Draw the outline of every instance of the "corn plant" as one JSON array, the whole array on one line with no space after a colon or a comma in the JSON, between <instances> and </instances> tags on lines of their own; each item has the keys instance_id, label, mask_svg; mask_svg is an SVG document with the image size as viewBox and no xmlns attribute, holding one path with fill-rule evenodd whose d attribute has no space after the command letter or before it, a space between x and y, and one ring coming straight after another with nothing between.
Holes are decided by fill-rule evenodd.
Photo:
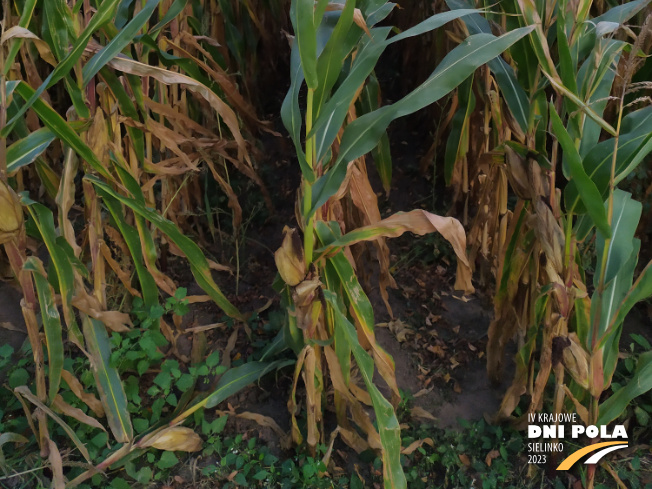
<instances>
[{"instance_id":1,"label":"corn plant","mask_svg":"<svg viewBox=\"0 0 652 489\"><path fill-rule=\"evenodd\" d=\"M0 242L23 293L22 309L34 358L35 394L25 385L16 389L43 457L50 457L55 488L66 486L59 448L49 435L53 421L63 428L91 468L69 484L77 484L135 450L146 447L173 450L197 450L198 436L178 425L196 410L213 406L279 364L272 362L249 363L225 372L213 393L196 397L185 395L173 417L141 434L134 431L120 374L111 363L109 332L121 334L133 326L121 306L138 296L148 310L159 305L160 291L174 297L178 285L158 265L163 246L184 259L206 296L190 297L191 301L212 300L233 319L245 317L219 289L210 271L229 269L205 257L199 246L183 232L202 231L194 215L204 204L199 177L201 167L210 173L228 197L236 230L241 216L238 200L228 181L228 172L236 169L258 184L266 197L265 187L255 171L245 124L254 127L261 123L220 60L220 55L186 0L149 0L145 2L38 0L3 1L4 22L0 48ZM104 417L118 449L97 466L65 418L105 429L96 419L66 403L59 394L66 385L97 418ZM86 391L72 373L64 368L65 344L70 343L78 355L87 355L96 381L97 394ZM172 325L161 319L154 325L175 349L180 317L175 317ZM46 267L34 250L36 241L45 248L50 266ZM208 3L195 1L193 7L210 11ZM35 423L29 405L35 407Z\"/></svg>"},{"instance_id":2,"label":"corn plant","mask_svg":"<svg viewBox=\"0 0 652 489\"><path fill-rule=\"evenodd\" d=\"M641 206L617 186L652 151L648 99L635 96L644 86L631 80L644 61L643 51L649 44L649 16L644 22L637 37L624 23L641 11L649 2L629 2L590 19L591 2L537 4L521 0L502 4L505 12L489 16L504 28L533 24L537 28L511 50L512 64L493 60L479 85L488 96L475 97L479 90L470 79L460 97L458 133L452 134L447 147L448 176L453 184L464 187L460 194L476 195L479 211L473 221L469 237L473 256L487 257L496 279L495 317L489 329L488 372L492 379L500 380L505 344L515 337L519 340L515 377L494 419L508 420L524 394L530 395L529 407L516 424L524 425L527 414L541 409L550 373L555 375L553 410L575 409L586 424L608 423L617 417L633 397L652 388L637 373L629 387L600 404L601 395L610 385L617 361L623 318L635 303L651 294L648 265L634 282L639 243L633 236L641 216ZM582 252L594 239L597 259L592 287L587 285ZM469 32L486 32L491 28L485 18L475 15L464 20ZM485 125L485 140L471 146L468 135L477 124ZM472 118L477 98L484 102L485 120ZM514 209L508 209L508 189L518 197ZM568 181L562 191L556 188L558 172ZM467 8L466 2L450 0L451 7ZM589 472L589 487L593 481L594 467ZM469 175L466 182L459 181L459 175ZM625 33L635 39L627 43ZM640 370L647 369L645 358ZM538 369L532 368L537 357ZM566 371L572 379L564 380Z\"/></svg>"},{"instance_id":3,"label":"corn plant","mask_svg":"<svg viewBox=\"0 0 652 489\"><path fill-rule=\"evenodd\" d=\"M382 453L385 487L406 487L400 461L400 430L394 409L399 397L392 359L375 340L372 306L357 279L350 247L357 243L398 236L407 231L420 235L438 230L452 245L458 259L456 289L473 291L463 228L457 220L417 210L381 219L373 193L361 191L369 188L363 155L377 147L390 123L397 118L414 112L438 100L452 90L479 66L494 58L533 29L527 26L496 38L490 34L471 36L450 52L422 85L394 104L378 108L358 117L354 106L381 54L389 45L431 30L476 11L468 10L440 13L401 33L390 37L391 28L375 26L393 10L394 4L379 0L336 2L305 0L293 0L290 13L295 35L292 41L291 85L282 108L283 121L294 142L302 179L297 208L303 239L297 230L286 228L282 247L276 253L276 262L283 284L283 297L288 309L286 335L298 356L290 402L293 438L298 444L304 440L313 453L318 442L326 440L322 419L323 407L329 385L334 389L333 401L338 423L337 432L348 445L359 451L371 448ZM296 419L297 411L296 388L301 375L306 389L307 432L301 433ZM376 208L375 212L363 211L371 222L352 230L345 226L344 211L352 203L355 209ZM384 397L372 378L376 368L389 387L391 402ZM363 405L371 405L375 412L377 427L372 423ZM305 111L301 109L301 87L306 82ZM358 384L361 376L366 390Z\"/></svg>"}]
</instances>

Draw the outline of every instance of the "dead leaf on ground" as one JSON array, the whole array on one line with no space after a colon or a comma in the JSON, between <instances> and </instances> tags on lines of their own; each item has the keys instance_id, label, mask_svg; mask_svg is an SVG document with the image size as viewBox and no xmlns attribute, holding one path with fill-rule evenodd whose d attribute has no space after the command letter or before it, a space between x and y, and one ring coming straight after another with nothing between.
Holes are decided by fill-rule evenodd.
<instances>
[{"instance_id":1,"label":"dead leaf on ground","mask_svg":"<svg viewBox=\"0 0 652 489\"><path fill-rule=\"evenodd\" d=\"M436 355L440 358L444 358L445 357L445 353L443 349L440 345L431 345L427 347L428 351Z\"/></svg>"},{"instance_id":2,"label":"dead leaf on ground","mask_svg":"<svg viewBox=\"0 0 652 489\"><path fill-rule=\"evenodd\" d=\"M471 466L471 462L469 458L466 454L459 454L459 458L462 463L467 467Z\"/></svg>"},{"instance_id":3,"label":"dead leaf on ground","mask_svg":"<svg viewBox=\"0 0 652 489\"><path fill-rule=\"evenodd\" d=\"M492 463L493 459L497 458L500 454L500 452L499 451L494 449L490 451L487 455L485 459L485 464L490 467Z\"/></svg>"},{"instance_id":4,"label":"dead leaf on ground","mask_svg":"<svg viewBox=\"0 0 652 489\"><path fill-rule=\"evenodd\" d=\"M437 419L433 414L418 406L414 406L416 407L411 408L410 412L412 417L434 421L438 420Z\"/></svg>"},{"instance_id":5,"label":"dead leaf on ground","mask_svg":"<svg viewBox=\"0 0 652 489\"><path fill-rule=\"evenodd\" d=\"M412 397L417 398L418 398L425 395L429 393L434 389L432 388L426 389L424 388L419 391Z\"/></svg>"},{"instance_id":6,"label":"dead leaf on ground","mask_svg":"<svg viewBox=\"0 0 652 489\"><path fill-rule=\"evenodd\" d=\"M427 326L432 326L434 322L435 323L438 322L441 318L441 316L439 315L435 315L431 313L430 312L428 316L427 316L425 321Z\"/></svg>"},{"instance_id":7,"label":"dead leaf on ground","mask_svg":"<svg viewBox=\"0 0 652 489\"><path fill-rule=\"evenodd\" d=\"M469 302L473 299L467 297L464 295L460 297L453 295L452 296L453 298L461 301L465 303Z\"/></svg>"},{"instance_id":8,"label":"dead leaf on ground","mask_svg":"<svg viewBox=\"0 0 652 489\"><path fill-rule=\"evenodd\" d=\"M174 426L163 430L154 436L141 446L144 448L151 447L168 451L175 451L194 452L202 449L203 442L197 433L190 428L178 426Z\"/></svg>"},{"instance_id":9,"label":"dead leaf on ground","mask_svg":"<svg viewBox=\"0 0 652 489\"><path fill-rule=\"evenodd\" d=\"M415 333L407 324L402 322L399 318L388 323L388 327L390 331L396 338L399 343L405 342L407 340L407 336L412 335Z\"/></svg>"},{"instance_id":10,"label":"dead leaf on ground","mask_svg":"<svg viewBox=\"0 0 652 489\"><path fill-rule=\"evenodd\" d=\"M25 330L17 327L15 326L10 322L0 322L0 327L11 331L25 333Z\"/></svg>"},{"instance_id":11,"label":"dead leaf on ground","mask_svg":"<svg viewBox=\"0 0 652 489\"><path fill-rule=\"evenodd\" d=\"M409 455L411 454L424 444L427 444L432 447L435 444L431 438L426 438L424 439L416 440L409 445L401 450L401 453L405 455Z\"/></svg>"}]
</instances>

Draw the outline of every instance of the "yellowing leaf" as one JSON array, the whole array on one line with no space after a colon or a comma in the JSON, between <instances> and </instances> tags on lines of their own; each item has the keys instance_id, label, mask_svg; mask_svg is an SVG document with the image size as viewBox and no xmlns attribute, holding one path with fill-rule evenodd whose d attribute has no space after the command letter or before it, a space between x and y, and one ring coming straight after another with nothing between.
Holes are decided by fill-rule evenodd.
<instances>
[{"instance_id":1,"label":"yellowing leaf","mask_svg":"<svg viewBox=\"0 0 652 489\"><path fill-rule=\"evenodd\" d=\"M151 447L168 451L176 451L193 452L201 450L203 443L199 435L189 428L185 427L176 426L165 429L158 433L141 446L145 447Z\"/></svg>"}]
</instances>

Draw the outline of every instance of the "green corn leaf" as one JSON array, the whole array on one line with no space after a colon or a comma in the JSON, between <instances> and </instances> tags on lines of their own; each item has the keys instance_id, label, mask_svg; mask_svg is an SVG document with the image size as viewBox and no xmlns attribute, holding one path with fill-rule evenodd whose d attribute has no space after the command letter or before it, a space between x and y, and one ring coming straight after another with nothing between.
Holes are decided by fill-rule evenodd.
<instances>
[{"instance_id":1,"label":"green corn leaf","mask_svg":"<svg viewBox=\"0 0 652 489\"><path fill-rule=\"evenodd\" d=\"M378 6L371 6L377 2L368 2L366 6L365 14L367 26L371 27L376 25L383 20L393 11L397 4L396 3L386 2L385 0L381 0Z\"/></svg>"},{"instance_id":2,"label":"green corn leaf","mask_svg":"<svg viewBox=\"0 0 652 489\"><path fill-rule=\"evenodd\" d=\"M372 155L374 163L380 177L386 194L389 195L392 176L392 163L389 139L386 132L381 138L378 144L372 151ZM360 115L371 112L379 108L380 94L380 89L378 81L374 73L372 73L369 78L359 98L360 111Z\"/></svg>"},{"instance_id":3,"label":"green corn leaf","mask_svg":"<svg viewBox=\"0 0 652 489\"><path fill-rule=\"evenodd\" d=\"M649 4L649 0L633 0L625 3L621 5L617 5L601 15L592 19L584 24L586 30L582 34L577 43L577 49L579 53L579 57L585 57L594 46L597 27L601 22L612 22L620 25L626 22Z\"/></svg>"},{"instance_id":4,"label":"green corn leaf","mask_svg":"<svg viewBox=\"0 0 652 489\"><path fill-rule=\"evenodd\" d=\"M86 86L99 70L122 51L126 46L133 42L133 40L140 31L147 23L161 0L148 0L146 4L126 26L122 28L116 36L103 48L98 52L87 62L82 71L83 77L82 86Z\"/></svg>"},{"instance_id":5,"label":"green corn leaf","mask_svg":"<svg viewBox=\"0 0 652 489\"><path fill-rule=\"evenodd\" d=\"M591 300L591 333L590 337L592 343L594 331L598 340L597 349L603 350L602 367L604 375L605 385L609 385L616 367L618 360L620 339L622 331L622 323L615 323L611 320L616 318L618 308L632 286L634 272L638 259L638 253L640 249L640 240L634 238L632 252L629 258L618 272L615 278L608 283L601 295L596 288ZM589 351L594 350L593 344L589 342Z\"/></svg>"},{"instance_id":6,"label":"green corn leaf","mask_svg":"<svg viewBox=\"0 0 652 489\"><path fill-rule=\"evenodd\" d=\"M0 137L7 137L16 123L32 105L39 101L39 98L44 91L62 79L69 73L80 58L88 44L93 34L113 17L113 13L120 0L104 0L100 5L96 12L67 55L57 66L36 91L26 85L30 94L25 103L0 132Z\"/></svg>"},{"instance_id":7,"label":"green corn leaf","mask_svg":"<svg viewBox=\"0 0 652 489\"><path fill-rule=\"evenodd\" d=\"M444 172L446 184L450 185L456 163L465 157L468 150L469 144L470 117L475 109L475 97L473 93L473 75L459 85L458 94L459 106L451 122L451 130L447 141L444 160Z\"/></svg>"},{"instance_id":8,"label":"green corn leaf","mask_svg":"<svg viewBox=\"0 0 652 489\"><path fill-rule=\"evenodd\" d=\"M414 26L391 38L389 42L392 43L429 32L455 19L479 12L475 9L460 9L460 10L444 12L434 15Z\"/></svg>"},{"instance_id":9,"label":"green corn leaf","mask_svg":"<svg viewBox=\"0 0 652 489\"><path fill-rule=\"evenodd\" d=\"M564 156L568 164L571 179L576 183L580 196L590 215L593 221L602 234L608 238L611 236L611 231L602 199L601 195L596 186L586 173L580 156L571 138L555 110L554 105L550 102L550 117L553 130L564 152ZM568 208L568 212L573 212L574 208Z\"/></svg>"},{"instance_id":10,"label":"green corn leaf","mask_svg":"<svg viewBox=\"0 0 652 489\"><path fill-rule=\"evenodd\" d=\"M352 362L351 357L352 350L349 342L346 337L345 331L341 328L334 327L334 348L342 373L346 385L348 386L350 382ZM333 264L327 262L325 269L324 279L326 280L326 290L336 293L340 293L341 285L341 280ZM325 311L327 325L331 325L335 324L332 311L327 307Z\"/></svg>"},{"instance_id":11,"label":"green corn leaf","mask_svg":"<svg viewBox=\"0 0 652 489\"><path fill-rule=\"evenodd\" d=\"M45 2L43 6L44 19L43 26L43 37L49 45L53 53L59 62L66 57L69 44L69 29L71 32L72 22L72 16L65 0L51 0Z\"/></svg>"},{"instance_id":12,"label":"green corn leaf","mask_svg":"<svg viewBox=\"0 0 652 489\"><path fill-rule=\"evenodd\" d=\"M335 27L332 31L322 53L318 57L316 69L318 79L320 82L315 92L314 99L314 103L317 113L325 103L329 96L332 88L340 75L344 61L357 42L360 34L353 36L349 35L353 21L353 17L355 5L355 1L349 0L342 11ZM355 27L358 32L361 32L359 28Z\"/></svg>"},{"instance_id":13,"label":"green corn leaf","mask_svg":"<svg viewBox=\"0 0 652 489\"><path fill-rule=\"evenodd\" d=\"M30 257L25 262L24 269L32 272L36 287L46 341L46 345L48 354L48 379L49 383L48 396L49 401L52 402L57 394L59 389L64 362L64 352L62 334L62 327L59 314L54 297L54 292L47 279L47 275L41 262L34 257Z\"/></svg>"},{"instance_id":14,"label":"green corn leaf","mask_svg":"<svg viewBox=\"0 0 652 489\"><path fill-rule=\"evenodd\" d=\"M597 70L598 76L595 69L597 52L592 50L590 57L582 65L577 75L580 95L597 114L602 118L615 77L615 70L610 69L602 70ZM598 143L602 127L590 118L585 120L581 132L580 154L584 159L588 154ZM605 56L599 61L600 65L609 67L618 62L621 49L608 50L610 55ZM618 41L611 41L614 48L625 43Z\"/></svg>"},{"instance_id":15,"label":"green corn leaf","mask_svg":"<svg viewBox=\"0 0 652 489\"><path fill-rule=\"evenodd\" d=\"M83 330L91 360L91 364L102 403L104 407L109 426L117 442L124 443L130 442L134 435L128 408L127 398L117 369L110 365L111 351L109 337L104 324L98 320L82 315Z\"/></svg>"},{"instance_id":16,"label":"green corn leaf","mask_svg":"<svg viewBox=\"0 0 652 489\"><path fill-rule=\"evenodd\" d=\"M48 128L42 128L35 131L25 138L17 141L7 148L7 170L10 174L25 166L30 164L47 149L52 142L56 139L56 135Z\"/></svg>"},{"instance_id":17,"label":"green corn leaf","mask_svg":"<svg viewBox=\"0 0 652 489\"><path fill-rule=\"evenodd\" d=\"M371 36L363 36L350 72L324 107L320 110L320 115L316 120L309 137L316 134L317 161L322 159L335 139L346 117L349 108L360 87L372 72L385 48L395 42L424 33L442 26L451 21L476 12L476 9L463 9L436 14L410 29L388 40L386 39L390 32L390 28L379 28L371 30Z\"/></svg>"},{"instance_id":18,"label":"green corn leaf","mask_svg":"<svg viewBox=\"0 0 652 489\"><path fill-rule=\"evenodd\" d=\"M622 323L629 312L637 303L652 296L652 262L651 260L641 273L625 296L611 320L610 329L615 325Z\"/></svg>"},{"instance_id":19,"label":"green corn leaf","mask_svg":"<svg viewBox=\"0 0 652 489\"><path fill-rule=\"evenodd\" d=\"M158 32L170 22L178 15L181 13L187 4L188 0L175 0L173 4L169 8L166 12L163 18L154 26L149 30L148 34L154 38Z\"/></svg>"},{"instance_id":20,"label":"green corn leaf","mask_svg":"<svg viewBox=\"0 0 652 489\"><path fill-rule=\"evenodd\" d=\"M2 67L2 74L6 76L13 64L16 56L22 44L23 38L14 38L10 41L11 43L3 65ZM20 18L18 22L18 27L26 28L29 26L37 1L38 0L26 0L23 5L20 14Z\"/></svg>"},{"instance_id":21,"label":"green corn leaf","mask_svg":"<svg viewBox=\"0 0 652 489\"><path fill-rule=\"evenodd\" d=\"M225 313L234 318L244 318L239 310L228 301L212 278L210 268L206 259L201 250L193 240L182 234L180 230L170 221L164 218L156 212L146 207L144 203L132 198L120 195L115 190L95 176L87 175L86 179L94 184L100 195L112 197L133 210L135 214L151 223L169 237L187 257L190 264L191 271L198 284L215 302Z\"/></svg>"},{"instance_id":22,"label":"green corn leaf","mask_svg":"<svg viewBox=\"0 0 652 489\"><path fill-rule=\"evenodd\" d=\"M279 369L294 363L294 360L284 360L286 361L264 362L250 362L240 366L232 368L227 371L221 376L216 388L211 394L197 402L170 422L170 425L174 425L185 419L196 411L202 408L211 408L238 392L242 389L260 378L265 374L273 370Z\"/></svg>"},{"instance_id":23,"label":"green corn leaf","mask_svg":"<svg viewBox=\"0 0 652 489\"><path fill-rule=\"evenodd\" d=\"M540 69L550 77L554 79L559 79L554 62L551 56L546 35L543 30L541 18L537 8L537 3L533 0L517 0L518 9L523 18L528 26L534 27L529 39L533 50L539 63Z\"/></svg>"},{"instance_id":24,"label":"green corn leaf","mask_svg":"<svg viewBox=\"0 0 652 489\"><path fill-rule=\"evenodd\" d=\"M510 111L523 132L526 133L528 128L530 113L530 106L527 94L519 83L512 67L499 56L488 63L489 69L495 74L498 85ZM462 19L471 34L485 33L490 34L492 33L489 22L479 14L469 14ZM466 0L447 0L446 2L451 10L467 9L473 6Z\"/></svg>"},{"instance_id":25,"label":"green corn leaf","mask_svg":"<svg viewBox=\"0 0 652 489\"><path fill-rule=\"evenodd\" d=\"M652 105L635 111L622 118L621 132L618 144L616 167L616 182L622 181L652 150L650 145L651 133L649 128L652 123ZM611 138L599 143L589 150L583 161L583 165L589 177L595 184L602 196L606 196L608 190L615 143L615 138ZM574 208L577 213L585 212L575 181L570 181L564 190L564 197L567 208Z\"/></svg>"},{"instance_id":26,"label":"green corn leaf","mask_svg":"<svg viewBox=\"0 0 652 489\"><path fill-rule=\"evenodd\" d=\"M373 307L358 280L354 270L344 253L340 251L327 259L327 270L331 279L328 285L333 285L333 290L338 290L340 295L346 302L359 328L359 332L365 337L371 348L376 365L381 375L395 395L399 397L399 391L395 375L395 365L392 358L376 341L374 329L374 314ZM319 220L315 225L317 236L326 249L337 249L349 240L361 236L354 231L344 236L340 236L339 227L335 222L327 223ZM378 237L378 233L371 230L366 236ZM362 233L367 233L363 229Z\"/></svg>"},{"instance_id":27,"label":"green corn leaf","mask_svg":"<svg viewBox=\"0 0 652 489\"><path fill-rule=\"evenodd\" d=\"M297 44L304 78L309 89L314 90L317 88L319 81L317 74L317 36L316 36L318 24L315 24L315 0L296 0L291 3L290 16L295 32L295 43Z\"/></svg>"},{"instance_id":28,"label":"green corn leaf","mask_svg":"<svg viewBox=\"0 0 652 489\"><path fill-rule=\"evenodd\" d=\"M643 160L652 150L652 132L647 136L637 150L632 157L632 158L628 160L622 169L621 168L614 180L614 184L616 185L626 178L629 174L633 172Z\"/></svg>"},{"instance_id":29,"label":"green corn leaf","mask_svg":"<svg viewBox=\"0 0 652 489\"><path fill-rule=\"evenodd\" d=\"M112 178L101 162L94 153L84 142L73 128L74 126L66 122L59 114L40 98L36 98L31 104L33 109L44 124L60 139L69 146L98 172L108 178ZM15 87L14 91L25 100L31 100L37 93L26 83L21 81ZM27 103L21 109L27 106Z\"/></svg>"},{"instance_id":30,"label":"green corn leaf","mask_svg":"<svg viewBox=\"0 0 652 489\"><path fill-rule=\"evenodd\" d=\"M630 193L617 189L613 193L613 213L611 225L613 239L609 241L604 276L605 285L616 277L632 255L634 244L634 237L642 212L642 204L632 198ZM594 279L594 285L598 287L599 278L602 273L602 257L605 252L606 241L602 235L598 234L596 238L596 254L598 258ZM606 208L606 202L602 208Z\"/></svg>"},{"instance_id":31,"label":"green corn leaf","mask_svg":"<svg viewBox=\"0 0 652 489\"><path fill-rule=\"evenodd\" d=\"M131 7L135 0L121 0L117 8L116 13L114 17L114 25L117 29L121 29L128 21L130 17L131 13Z\"/></svg>"},{"instance_id":32,"label":"green corn leaf","mask_svg":"<svg viewBox=\"0 0 652 489\"><path fill-rule=\"evenodd\" d=\"M625 387L622 388L613 394L599 406L599 417L597 421L597 425L606 425L620 416L633 399L649 391L652 387L652 352L645 352L639 356L636 369L633 376Z\"/></svg>"},{"instance_id":33,"label":"green corn leaf","mask_svg":"<svg viewBox=\"0 0 652 489\"><path fill-rule=\"evenodd\" d=\"M605 336L613 333L620 324L613 322L617 315L618 308L627 295L632 286L635 268L638 261L638 253L640 249L640 240L633 239L630 256L618 271L617 275L610 281L606 285L602 294L596 288L591 300L591 327L598 325L597 336L600 342L600 347L603 346ZM599 311L599 318L596 317Z\"/></svg>"},{"instance_id":34,"label":"green corn leaf","mask_svg":"<svg viewBox=\"0 0 652 489\"><path fill-rule=\"evenodd\" d=\"M284 124L290 135L295 147L295 151L298 159L303 178L312 183L315 179L313 170L307 162L306 156L302 146L301 130L303 121L299 104L299 93L304 79L298 49L294 43L291 53L291 84L282 104L281 111L281 117Z\"/></svg>"},{"instance_id":35,"label":"green corn leaf","mask_svg":"<svg viewBox=\"0 0 652 489\"><path fill-rule=\"evenodd\" d=\"M401 445L400 426L393 407L390 402L385 399L374 382L373 378L374 370L374 362L372 358L359 343L356 329L341 311L343 306L338 300L337 295L327 289L324 293L326 299L330 305L335 321L335 327L341 329L350 347L372 401L382 445L383 473L385 488L400 489L407 488L407 483L400 460Z\"/></svg>"},{"instance_id":36,"label":"green corn leaf","mask_svg":"<svg viewBox=\"0 0 652 489\"><path fill-rule=\"evenodd\" d=\"M448 54L429 78L421 85L401 100L358 118L346 127L342 138L339 157L329 172L318 180L313 188L313 204L310 212L310 216L337 191L345 177L348 163L373 149L390 123L395 119L412 113L438 100L456 87L480 66L497 56L519 39L531 32L533 27L525 27L510 32L498 38L487 34L478 34L470 37L462 44Z\"/></svg>"},{"instance_id":37,"label":"green corn leaf","mask_svg":"<svg viewBox=\"0 0 652 489\"><path fill-rule=\"evenodd\" d=\"M141 242L137 230L126 222L122 207L118 201L109 195L105 195L104 200L131 254L135 269L140 282L143 301L146 307L150 308L159 304L159 298L158 287L154 279L143 263Z\"/></svg>"},{"instance_id":38,"label":"green corn leaf","mask_svg":"<svg viewBox=\"0 0 652 489\"><path fill-rule=\"evenodd\" d=\"M371 29L371 38L364 36L360 44L354 61L346 78L341 83L335 92L325 105L319 110L319 114L314 123L313 128L308 137L316 135L316 155L317 161L321 160L330 148L345 120L350 106L360 87L372 72L387 44L386 38L390 32L390 28Z\"/></svg>"},{"instance_id":39,"label":"green corn leaf","mask_svg":"<svg viewBox=\"0 0 652 489\"><path fill-rule=\"evenodd\" d=\"M52 212L47 208L41 204L35 202L23 195L21 201L26 206L32 217L44 242L49 254L56 273L65 321L69 329L71 335L74 335L78 342L78 344L82 344L81 339L81 334L79 331L74 311L71 304L74 292L74 270L65 252L57 243L57 236Z\"/></svg>"},{"instance_id":40,"label":"green corn leaf","mask_svg":"<svg viewBox=\"0 0 652 489\"><path fill-rule=\"evenodd\" d=\"M27 136L15 142L8 147L6 155L8 173L12 173L23 167L28 165L35 161L49 146L57 137L55 133L47 128L43 128L35 130ZM75 121L68 123L75 132L83 129L88 125L83 121Z\"/></svg>"}]
</instances>

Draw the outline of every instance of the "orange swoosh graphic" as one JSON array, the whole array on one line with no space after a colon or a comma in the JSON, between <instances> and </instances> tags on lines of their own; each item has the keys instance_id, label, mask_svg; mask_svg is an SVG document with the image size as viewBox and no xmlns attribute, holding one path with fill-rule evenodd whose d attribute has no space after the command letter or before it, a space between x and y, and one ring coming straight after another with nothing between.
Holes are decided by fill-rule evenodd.
<instances>
[{"instance_id":1,"label":"orange swoosh graphic","mask_svg":"<svg viewBox=\"0 0 652 489\"><path fill-rule=\"evenodd\" d=\"M626 445L628 442L620 441L613 441L611 442L604 442L593 444L578 450L569 456L558 466L556 470L567 470L571 468L577 461L585 455L592 452L604 447L620 444Z\"/></svg>"}]
</instances>

